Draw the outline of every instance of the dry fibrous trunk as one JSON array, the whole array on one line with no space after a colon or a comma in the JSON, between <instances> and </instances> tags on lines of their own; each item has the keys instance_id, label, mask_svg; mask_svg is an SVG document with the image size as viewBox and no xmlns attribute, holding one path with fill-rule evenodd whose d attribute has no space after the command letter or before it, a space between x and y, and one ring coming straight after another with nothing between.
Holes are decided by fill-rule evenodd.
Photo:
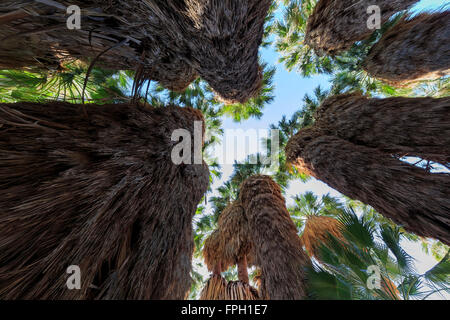
<instances>
[{"instance_id":1,"label":"dry fibrous trunk","mask_svg":"<svg viewBox=\"0 0 450 320\"><path fill-rule=\"evenodd\" d=\"M320 0L317 4L312 15L308 18L307 30L305 38L305 42L314 49L319 54L335 54L348 49L357 41L363 40L369 37L375 30L368 28L368 21L373 12L368 13L368 7L375 5L381 9L381 23L385 22L399 11L406 10L419 0L366 0L362 1L348 0Z\"/></svg>"},{"instance_id":2,"label":"dry fibrous trunk","mask_svg":"<svg viewBox=\"0 0 450 320\"><path fill-rule=\"evenodd\" d=\"M240 199L245 210L249 222L257 258L264 276L261 286L262 298L274 300L298 300L306 297L305 275L304 267L309 263L309 259L304 252L295 226L286 208L285 201L281 193L280 187L268 176L258 175L246 180L241 187Z\"/></svg>"},{"instance_id":3,"label":"dry fibrous trunk","mask_svg":"<svg viewBox=\"0 0 450 320\"><path fill-rule=\"evenodd\" d=\"M408 231L424 237L430 237L438 239L445 243L450 245L450 176L446 174L430 173L425 170L403 162L387 154L376 149L352 143L334 136L325 135L317 128L312 127L301 131L289 141L286 149L287 159L299 169L322 181L350 198L359 200L374 207L378 212L404 227Z\"/></svg>"},{"instance_id":4,"label":"dry fibrous trunk","mask_svg":"<svg viewBox=\"0 0 450 320\"><path fill-rule=\"evenodd\" d=\"M20 1L4 0L0 4L0 69L35 67L43 69L58 70L62 63L76 59L87 61L99 56L98 66L118 70L135 70L142 67L143 78L157 81L171 90L180 91L184 89L199 76L206 80L225 103L244 102L258 93L261 87L262 75L258 60L258 49L262 41L264 21L271 3L271 0L246 0L242 1L202 0L177 1L157 0L148 1L130 0L71 1L70 5L78 5L81 9L81 29L69 30L67 24L66 3L54 2Z\"/></svg>"},{"instance_id":5,"label":"dry fibrous trunk","mask_svg":"<svg viewBox=\"0 0 450 320\"><path fill-rule=\"evenodd\" d=\"M435 13L424 13L412 18L407 18L403 19L384 35L376 45L372 48L363 64L363 68L372 76L395 86L407 86L415 82L422 80L433 80L441 77L450 74L450 44L448 40L450 37L450 11Z\"/></svg>"},{"instance_id":6,"label":"dry fibrous trunk","mask_svg":"<svg viewBox=\"0 0 450 320\"><path fill-rule=\"evenodd\" d=\"M34 104L19 103L15 104L0 104L0 299L184 299L190 288L191 261L194 247L192 229L192 219L197 206L207 189L210 174L206 165L174 165L171 159L172 148L177 142L171 141L172 132L177 129L185 129L194 134L194 121L203 121L203 117L198 110L177 107L153 108L125 104L111 105L86 105L87 119L82 106L63 103ZM81 290L69 290L66 283L70 276L66 271L69 266L78 266L80 270Z\"/></svg>"},{"instance_id":7,"label":"dry fibrous trunk","mask_svg":"<svg viewBox=\"0 0 450 320\"><path fill-rule=\"evenodd\" d=\"M386 153L394 154L400 157L407 156L413 156L443 164L450 164L450 98L412 98L396 97L383 99L377 98L368 98L359 94L345 94L331 97L323 102L316 115L316 127L321 129L327 135L336 136L353 143L373 148Z\"/></svg>"}]
</instances>

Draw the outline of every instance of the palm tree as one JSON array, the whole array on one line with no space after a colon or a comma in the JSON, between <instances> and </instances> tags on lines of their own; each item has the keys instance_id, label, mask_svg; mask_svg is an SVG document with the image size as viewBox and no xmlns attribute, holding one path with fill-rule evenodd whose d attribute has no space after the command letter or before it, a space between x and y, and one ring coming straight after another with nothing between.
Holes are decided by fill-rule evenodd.
<instances>
[{"instance_id":1,"label":"palm tree","mask_svg":"<svg viewBox=\"0 0 450 320\"><path fill-rule=\"evenodd\" d=\"M323 134L315 128L309 128L299 132L289 143L286 149L287 160L293 164L300 170L321 180L348 197L359 200L370 205L384 216L403 226L406 230L420 236L436 238L447 244L450 244L450 238L448 225L450 208L448 200L448 195L450 191L450 181L447 174L439 173L430 173L423 169L401 161L376 149L350 142L334 136Z\"/></svg>"},{"instance_id":2,"label":"palm tree","mask_svg":"<svg viewBox=\"0 0 450 320\"><path fill-rule=\"evenodd\" d=\"M304 299L306 295L304 267L309 264L309 259L303 251L301 245L296 228L289 215L279 186L269 176L257 175L247 179L242 185L240 193L240 199L250 226L256 258L262 273L262 280L260 293L263 298L275 300L282 299L291 299L295 300Z\"/></svg>"},{"instance_id":3,"label":"palm tree","mask_svg":"<svg viewBox=\"0 0 450 320\"><path fill-rule=\"evenodd\" d=\"M363 70L361 64L371 47L376 43L383 33L391 27L397 20L387 21L380 30L376 30L365 40L355 43L346 50L334 55L320 55L307 43L305 39L307 31L308 21L316 6L317 0L300 1L294 0L284 0L284 15L282 21L277 21L270 30L275 34L275 44L277 52L281 55L280 62L284 63L286 68L290 71L295 69L300 72L302 76L307 77L317 74L332 75L332 93L336 94L358 90L370 94L380 94L393 95L398 94L399 90L380 81L371 77L367 72ZM366 26L363 30L367 30Z\"/></svg>"},{"instance_id":4,"label":"palm tree","mask_svg":"<svg viewBox=\"0 0 450 320\"><path fill-rule=\"evenodd\" d=\"M325 56L318 56L309 45L305 44L306 29L308 18L312 13L318 0L297 1L299 0L283 0L284 10L283 20L278 20L272 29L276 36L275 46L277 51L282 55L279 62L283 62L288 70L298 69L303 76L307 77L314 74L320 73L331 74L335 68L331 57Z\"/></svg>"},{"instance_id":5,"label":"palm tree","mask_svg":"<svg viewBox=\"0 0 450 320\"><path fill-rule=\"evenodd\" d=\"M449 240L448 228L449 204L445 195L450 191L450 181L445 173L433 173L400 160L407 154L415 155L427 160L437 161L448 167L448 157L449 151L445 152L447 146L450 142L446 134L450 129L445 122L449 102L449 98L408 98L368 99L359 94L334 96L324 101L317 112L314 126L301 130L295 137L291 138L286 148L287 160L300 170L323 181L350 198L359 200L374 207L377 211L401 225L408 231L424 237L434 237L448 244ZM423 117L424 105L429 112L429 116ZM433 195L433 205L427 200ZM422 219L416 219L419 214Z\"/></svg>"},{"instance_id":6,"label":"palm tree","mask_svg":"<svg viewBox=\"0 0 450 320\"><path fill-rule=\"evenodd\" d=\"M249 283L247 256L249 258L253 245L247 219L242 206L236 201L228 206L220 215L217 229L206 239L203 251L204 260L209 270L213 273L211 278L207 282L201 294L201 300L216 300L221 299L230 300L253 300L259 297L257 290L251 287ZM236 265L238 268L238 281L234 282L227 282L223 280L221 273L227 271L230 267ZM254 260L249 262L253 264Z\"/></svg>"},{"instance_id":7,"label":"palm tree","mask_svg":"<svg viewBox=\"0 0 450 320\"><path fill-rule=\"evenodd\" d=\"M297 195L293 198L294 202L293 206L288 207L291 217L296 225L300 233L304 228L308 218L316 216L337 217L340 213L344 206L337 200L329 195L323 195L320 199L312 192L307 192L301 195Z\"/></svg>"},{"instance_id":8,"label":"palm tree","mask_svg":"<svg viewBox=\"0 0 450 320\"><path fill-rule=\"evenodd\" d=\"M375 5L379 7L381 11L381 24L386 22L395 14L400 11L406 10L419 0L391 0L361 1L355 2L351 0L319 0L315 6L313 11L308 20L305 38L305 43L312 47L319 55L325 54L332 55L350 49L353 44L358 41L364 40L370 37L374 30L368 28L367 23L369 19L369 15L367 11L369 7Z\"/></svg>"},{"instance_id":9,"label":"palm tree","mask_svg":"<svg viewBox=\"0 0 450 320\"><path fill-rule=\"evenodd\" d=\"M450 165L450 126L447 120L450 103L450 98L404 98L398 97L382 99L378 98L370 99L359 94L333 96L324 101L316 113L316 128L324 130L324 135L332 135L356 144L374 148L385 153L397 155L401 158L405 155L416 157L440 163L444 165ZM426 118L423 114L426 109Z\"/></svg>"},{"instance_id":10,"label":"palm tree","mask_svg":"<svg viewBox=\"0 0 450 320\"><path fill-rule=\"evenodd\" d=\"M437 265L423 274L418 274L415 270L412 257L408 255L399 243L404 236L398 227L393 227L388 224L378 224L371 218L366 215L359 217L351 209L342 211L339 217L341 225L341 233L345 239L345 246L341 245L343 241L331 235L321 244L318 253L321 263L315 263L308 271L309 296L314 299L366 299L373 300L426 299L432 294L445 291L450 292L449 282L450 262L448 253ZM380 286L369 287L369 283L373 284L370 278L374 266L380 271Z\"/></svg>"},{"instance_id":11,"label":"palm tree","mask_svg":"<svg viewBox=\"0 0 450 320\"><path fill-rule=\"evenodd\" d=\"M421 80L432 80L440 78L450 73L450 58L448 54L449 47L446 35L450 29L450 11L429 14L424 13L412 18L404 17L382 37L371 49L366 59L363 64L363 68L373 77L380 79L395 86L405 86Z\"/></svg>"},{"instance_id":12,"label":"palm tree","mask_svg":"<svg viewBox=\"0 0 450 320\"><path fill-rule=\"evenodd\" d=\"M175 129L184 128L194 135L194 121L203 121L203 116L196 109L175 107L159 108L146 108L142 106L118 104L108 105L88 105L88 120L77 105L62 103L33 104L29 103L0 104L0 209L2 213L0 217L0 299L184 299L191 285L190 277L192 253L194 249L192 219L198 205L208 187L209 175L206 164L176 166L171 159L173 144L171 134ZM66 267L77 264L82 271L81 290L66 290Z\"/></svg>"},{"instance_id":13,"label":"palm tree","mask_svg":"<svg viewBox=\"0 0 450 320\"><path fill-rule=\"evenodd\" d=\"M69 61L80 60L96 63L105 68L115 70L136 70L139 79L155 80L172 91L182 91L199 76L206 80L223 101L230 103L243 103L258 94L261 88L262 76L261 69L258 63L258 50L263 38L266 16L271 4L270 0L252 0L240 1L237 6L234 2L195 0L180 4L176 2L158 1L116 1L113 6L109 0L95 1L72 1L70 5L78 5L82 10L81 30L68 30L65 4L55 1L8 1L2 1L0 8L0 22L2 26L0 33L0 69L38 68L56 70Z\"/></svg>"}]
</instances>

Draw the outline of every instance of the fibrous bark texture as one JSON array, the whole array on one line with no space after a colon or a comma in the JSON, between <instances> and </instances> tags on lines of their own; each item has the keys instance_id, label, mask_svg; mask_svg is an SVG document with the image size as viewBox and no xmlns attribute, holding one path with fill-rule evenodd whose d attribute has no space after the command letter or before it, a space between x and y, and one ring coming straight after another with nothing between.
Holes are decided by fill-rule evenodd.
<instances>
[{"instance_id":1,"label":"fibrous bark texture","mask_svg":"<svg viewBox=\"0 0 450 320\"><path fill-rule=\"evenodd\" d=\"M363 68L372 76L395 86L407 86L412 83L422 80L433 80L450 74L450 33L450 11L430 14L424 13L413 18L407 18L403 19L384 35L376 45L372 48L363 64Z\"/></svg>"},{"instance_id":2,"label":"fibrous bark texture","mask_svg":"<svg viewBox=\"0 0 450 320\"><path fill-rule=\"evenodd\" d=\"M450 164L450 98L410 98L396 97L383 99L377 98L368 98L359 94L345 94L331 97L324 101L316 114L316 127L328 135L336 136L353 143L375 148L380 151L397 155L401 157L406 156L413 156L443 164Z\"/></svg>"},{"instance_id":3,"label":"fibrous bark texture","mask_svg":"<svg viewBox=\"0 0 450 320\"><path fill-rule=\"evenodd\" d=\"M173 107L147 109L141 106L123 105L87 106L88 119L78 106L62 103L36 104L20 103L16 104L0 104L0 299L184 299L190 287L191 260L193 252L192 218L198 204L207 189L209 175L207 165L175 165L170 158L175 143L170 139L174 129L185 129L194 134L194 121L204 121L201 113L194 109ZM81 273L81 290L69 290L65 283L71 275L65 272L72 265L79 266Z\"/></svg>"},{"instance_id":4,"label":"fibrous bark texture","mask_svg":"<svg viewBox=\"0 0 450 320\"><path fill-rule=\"evenodd\" d=\"M206 80L226 103L243 102L259 93L262 82L262 74L258 61L258 50L262 39L264 22L271 0L185 0L181 1L167 0L127 0L71 1L69 5L78 5L81 9L81 30L69 30L67 24L66 3L51 1L4 0L0 4L0 68L12 68L35 67L51 69L58 69L61 63L76 59L85 60L100 56L98 62L99 66L119 70L134 70L141 66L144 78L158 81L167 88L177 91L183 90L199 75Z\"/></svg>"},{"instance_id":5,"label":"fibrous bark texture","mask_svg":"<svg viewBox=\"0 0 450 320\"><path fill-rule=\"evenodd\" d=\"M309 263L309 259L304 252L295 226L286 208L285 201L281 193L280 187L268 176L257 175L246 180L241 187L240 199L245 210L249 222L257 258L264 276L261 286L261 294L264 299L279 300L297 300L306 298L305 277L304 267Z\"/></svg>"},{"instance_id":6,"label":"fibrous bark texture","mask_svg":"<svg viewBox=\"0 0 450 320\"><path fill-rule=\"evenodd\" d=\"M319 54L328 54L332 55L348 49L357 41L363 40L369 37L375 30L368 28L368 21L373 13L368 13L368 7L375 5L381 9L381 23L384 23L396 13L407 9L419 1L417 0L365 0L361 1L349 0L320 0L316 5L313 13L308 20L305 42L314 49Z\"/></svg>"},{"instance_id":7,"label":"fibrous bark texture","mask_svg":"<svg viewBox=\"0 0 450 320\"><path fill-rule=\"evenodd\" d=\"M378 212L404 227L408 231L421 236L436 238L450 245L450 176L446 174L432 174L422 169L396 159L390 155L376 149L353 143L334 136L325 135L318 129L313 127L301 131L289 141L286 149L287 159L299 169L321 180L348 197L359 200L374 207Z\"/></svg>"},{"instance_id":8,"label":"fibrous bark texture","mask_svg":"<svg viewBox=\"0 0 450 320\"><path fill-rule=\"evenodd\" d=\"M250 264L252 265L256 262L252 260L255 256L250 253L253 249L253 243L251 237L251 232L247 218L245 214L244 209L239 201L232 203L220 214L218 222L218 228L222 241L222 248L217 251L222 254L225 261L232 261L234 266L244 259L247 261L248 256L250 259Z\"/></svg>"}]
</instances>

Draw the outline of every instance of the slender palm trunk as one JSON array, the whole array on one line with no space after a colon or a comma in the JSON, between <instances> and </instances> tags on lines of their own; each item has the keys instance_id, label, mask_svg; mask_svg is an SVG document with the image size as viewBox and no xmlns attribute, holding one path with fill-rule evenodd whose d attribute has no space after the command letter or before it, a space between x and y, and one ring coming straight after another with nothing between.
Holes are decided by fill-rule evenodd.
<instances>
[{"instance_id":1,"label":"slender palm trunk","mask_svg":"<svg viewBox=\"0 0 450 320\"><path fill-rule=\"evenodd\" d=\"M358 94L334 96L323 102L316 116L316 127L322 129L325 134L335 136L358 145L362 145L373 148L386 153L401 156L413 156L444 164L450 164L450 98L435 99L431 98L405 98L399 97L383 99L370 99Z\"/></svg>"},{"instance_id":2,"label":"slender palm trunk","mask_svg":"<svg viewBox=\"0 0 450 320\"><path fill-rule=\"evenodd\" d=\"M254 249L264 277L261 290L263 298L274 300L297 300L306 298L305 277L304 267L309 263L309 259L304 252L297 234L297 230L286 208L284 199L281 194L280 188L270 177L258 175L247 179L241 187L240 198L244 207L252 231L254 243Z\"/></svg>"},{"instance_id":3,"label":"slender palm trunk","mask_svg":"<svg viewBox=\"0 0 450 320\"><path fill-rule=\"evenodd\" d=\"M425 13L410 19L404 19L387 32L375 46L371 50L367 58L363 64L363 68L372 76L397 86L405 86L413 82L421 80L432 80L450 74L450 44L448 40L450 36L450 11L429 14Z\"/></svg>"},{"instance_id":4,"label":"slender palm trunk","mask_svg":"<svg viewBox=\"0 0 450 320\"><path fill-rule=\"evenodd\" d=\"M359 200L374 207L381 214L399 224L404 226L406 230L421 236L436 238L450 245L450 176L446 174L432 174L414 166L400 161L388 154L332 136L324 135L314 127L301 131L289 141L286 151L288 160L301 170L321 180L350 198Z\"/></svg>"},{"instance_id":5,"label":"slender palm trunk","mask_svg":"<svg viewBox=\"0 0 450 320\"><path fill-rule=\"evenodd\" d=\"M335 54L348 49L357 41L363 40L369 37L375 30L368 27L368 21L371 18L368 12L369 7L375 5L379 7L381 11L381 23L385 22L397 12L408 9L419 0L365 0L361 1L349 0L319 0L313 12L308 21L305 40L308 45L315 49L318 54Z\"/></svg>"},{"instance_id":6,"label":"slender palm trunk","mask_svg":"<svg viewBox=\"0 0 450 320\"><path fill-rule=\"evenodd\" d=\"M80 106L63 103L35 104L0 104L0 299L184 299L190 287L191 262L193 250L192 219L198 204L206 191L209 179L207 165L175 165L170 158L175 143L170 138L175 129L185 129L194 134L194 121L204 121L201 113L194 109L173 107L148 109L131 105L86 105L88 116L87 120ZM72 265L79 266L81 273L81 290L69 290L66 284L69 275L65 270Z\"/></svg>"}]
</instances>

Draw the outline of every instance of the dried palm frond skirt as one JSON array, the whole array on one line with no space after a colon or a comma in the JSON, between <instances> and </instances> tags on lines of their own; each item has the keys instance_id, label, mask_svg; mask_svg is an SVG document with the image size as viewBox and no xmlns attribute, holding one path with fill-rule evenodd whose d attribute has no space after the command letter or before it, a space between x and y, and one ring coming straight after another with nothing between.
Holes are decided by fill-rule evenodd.
<instances>
[{"instance_id":1,"label":"dried palm frond skirt","mask_svg":"<svg viewBox=\"0 0 450 320\"><path fill-rule=\"evenodd\" d=\"M201 294L200 300L259 300L259 295L257 290L249 285L240 281L231 281L227 283L225 279L217 275L213 275L207 282Z\"/></svg>"},{"instance_id":2,"label":"dried palm frond skirt","mask_svg":"<svg viewBox=\"0 0 450 320\"><path fill-rule=\"evenodd\" d=\"M336 219L331 217L321 216L312 216L308 217L302 237L301 236L302 243L305 247L309 255L314 256L318 259L319 250L320 246L328 240L330 235L342 242L344 245L345 239L341 232L343 227L340 221Z\"/></svg>"},{"instance_id":3,"label":"dried palm frond skirt","mask_svg":"<svg viewBox=\"0 0 450 320\"><path fill-rule=\"evenodd\" d=\"M86 105L88 118L79 106L65 103L34 104L30 103L0 104L0 300L7 299L184 299L190 287L191 260L193 251L192 218L208 186L209 172L206 165L175 165L171 160L172 147L179 142L171 141L171 134L176 129L185 129L194 134L194 121L204 121L201 113L195 109L174 107L150 108L126 104L112 105ZM67 283L71 275L66 272L71 265L80 267L81 290L69 290Z\"/></svg>"}]
</instances>

